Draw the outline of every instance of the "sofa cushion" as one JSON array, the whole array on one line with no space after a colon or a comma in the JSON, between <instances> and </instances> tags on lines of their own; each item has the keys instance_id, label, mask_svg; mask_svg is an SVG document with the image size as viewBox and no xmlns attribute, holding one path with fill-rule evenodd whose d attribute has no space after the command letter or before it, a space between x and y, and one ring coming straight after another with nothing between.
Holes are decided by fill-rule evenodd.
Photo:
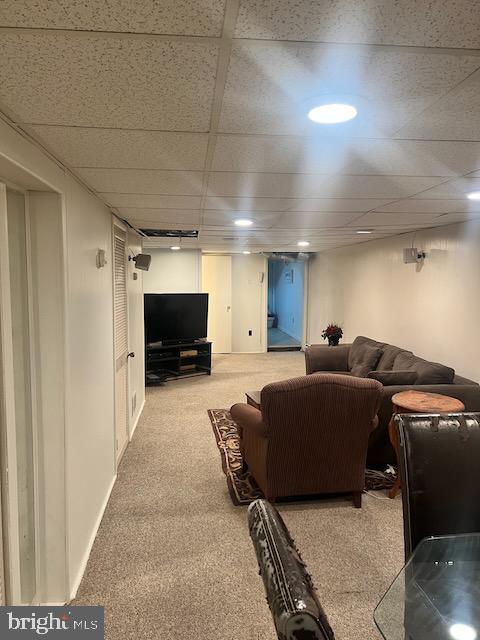
<instances>
[{"instance_id":1,"label":"sofa cushion","mask_svg":"<svg viewBox=\"0 0 480 640\"><path fill-rule=\"evenodd\" d=\"M381 357L377 365L377 371L391 371L393 366L394 361L397 355L401 352L405 350L398 347L394 345L385 344L383 347L383 352Z\"/></svg>"},{"instance_id":2,"label":"sofa cushion","mask_svg":"<svg viewBox=\"0 0 480 640\"><path fill-rule=\"evenodd\" d=\"M393 370L413 370L417 372L417 377L416 384L449 384L453 383L455 373L454 369L441 364L424 360L408 352L403 352L398 354L394 361Z\"/></svg>"},{"instance_id":3,"label":"sofa cushion","mask_svg":"<svg viewBox=\"0 0 480 640\"><path fill-rule=\"evenodd\" d=\"M369 372L375 369L376 365L382 354L382 350L381 346L375 346L368 343L364 343L356 349L355 357L353 360L351 368L351 374L357 377L366 377Z\"/></svg>"},{"instance_id":4,"label":"sofa cushion","mask_svg":"<svg viewBox=\"0 0 480 640\"><path fill-rule=\"evenodd\" d=\"M376 370L368 372L367 378L372 378L380 382L385 386L400 385L414 385L417 378L417 372L414 370L398 370L394 371L388 370Z\"/></svg>"},{"instance_id":5,"label":"sofa cushion","mask_svg":"<svg viewBox=\"0 0 480 640\"><path fill-rule=\"evenodd\" d=\"M380 343L370 338L363 336L358 336L353 342L350 347L348 358L348 366L350 371L356 362L356 364L361 361L361 357L359 355L359 350L363 349L365 344L370 345L376 347L384 347L383 343Z\"/></svg>"}]
</instances>

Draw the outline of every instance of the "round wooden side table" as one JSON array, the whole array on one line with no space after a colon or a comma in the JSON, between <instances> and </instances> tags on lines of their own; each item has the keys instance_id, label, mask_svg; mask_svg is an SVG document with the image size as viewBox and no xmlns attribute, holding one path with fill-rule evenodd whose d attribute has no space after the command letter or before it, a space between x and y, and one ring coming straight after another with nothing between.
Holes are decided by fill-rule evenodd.
<instances>
[{"instance_id":1,"label":"round wooden side table","mask_svg":"<svg viewBox=\"0 0 480 640\"><path fill-rule=\"evenodd\" d=\"M394 419L396 414L401 413L432 413L436 414L457 413L465 411L465 405L459 400L448 396L434 393L423 392L412 390L395 393L392 397L393 412L388 428L390 441L397 455L397 468L399 459L398 442ZM397 470L397 477L395 482L389 493L390 498L395 498L400 489L400 477Z\"/></svg>"}]
</instances>

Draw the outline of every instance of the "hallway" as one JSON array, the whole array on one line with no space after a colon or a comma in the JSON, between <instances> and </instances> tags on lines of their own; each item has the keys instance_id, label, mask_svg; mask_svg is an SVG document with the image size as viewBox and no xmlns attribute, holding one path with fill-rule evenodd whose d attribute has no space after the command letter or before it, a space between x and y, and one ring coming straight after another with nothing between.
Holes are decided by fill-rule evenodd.
<instances>
[{"instance_id":1,"label":"hallway","mask_svg":"<svg viewBox=\"0 0 480 640\"><path fill-rule=\"evenodd\" d=\"M253 355L216 356L212 378L203 377L169 383L163 387L148 388L146 406L135 436L125 455L75 603L79 605L100 604L105 606L106 638L212 640L247 640L274 638L274 630L264 596L246 526L246 509L231 505L206 409L227 407L244 399L244 390L262 387L265 383L303 373L304 353L290 352ZM401 502L366 497L361 512L352 508L350 502L341 500L289 505L280 508L312 573L323 603L340 640L377 639L372 622L373 608L402 563ZM396 541L391 540L392 528L396 533Z\"/></svg>"},{"instance_id":2,"label":"hallway","mask_svg":"<svg viewBox=\"0 0 480 640\"><path fill-rule=\"evenodd\" d=\"M268 329L268 334L267 342L269 350L273 350L277 348L284 348L291 349L295 348L299 350L301 349L301 342L297 339L286 333L280 329L273 327Z\"/></svg>"}]
</instances>

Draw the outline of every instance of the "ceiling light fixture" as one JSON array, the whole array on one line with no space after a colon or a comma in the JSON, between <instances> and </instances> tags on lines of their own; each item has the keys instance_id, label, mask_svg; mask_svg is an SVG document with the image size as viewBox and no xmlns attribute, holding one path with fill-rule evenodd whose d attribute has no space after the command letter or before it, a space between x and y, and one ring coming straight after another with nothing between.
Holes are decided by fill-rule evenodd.
<instances>
[{"instance_id":1,"label":"ceiling light fixture","mask_svg":"<svg viewBox=\"0 0 480 640\"><path fill-rule=\"evenodd\" d=\"M297 246L304 247L309 246L310 244L310 242L306 241L299 241L298 243L297 241Z\"/></svg>"},{"instance_id":2,"label":"ceiling light fixture","mask_svg":"<svg viewBox=\"0 0 480 640\"><path fill-rule=\"evenodd\" d=\"M456 623L451 626L449 630L451 637L455 640L475 640L477 637L477 633L475 629L471 626L466 624Z\"/></svg>"},{"instance_id":3,"label":"ceiling light fixture","mask_svg":"<svg viewBox=\"0 0 480 640\"><path fill-rule=\"evenodd\" d=\"M373 232L373 230L363 229L365 230L357 230L356 233L359 234L372 234Z\"/></svg>"},{"instance_id":4,"label":"ceiling light fixture","mask_svg":"<svg viewBox=\"0 0 480 640\"><path fill-rule=\"evenodd\" d=\"M246 227L250 226L253 224L253 220L244 218L240 218L242 219L237 219L236 218L235 223L237 226Z\"/></svg>"},{"instance_id":5,"label":"ceiling light fixture","mask_svg":"<svg viewBox=\"0 0 480 640\"><path fill-rule=\"evenodd\" d=\"M312 121L319 124L334 124L346 122L351 120L357 116L358 111L353 105L341 103L330 103L326 104L322 104L314 107L308 112L308 118Z\"/></svg>"},{"instance_id":6,"label":"ceiling light fixture","mask_svg":"<svg viewBox=\"0 0 480 640\"><path fill-rule=\"evenodd\" d=\"M472 192L468 194L467 193L467 198L471 200L480 200L480 191L475 191L477 192Z\"/></svg>"},{"instance_id":7,"label":"ceiling light fixture","mask_svg":"<svg viewBox=\"0 0 480 640\"><path fill-rule=\"evenodd\" d=\"M245 255L249 255L252 253L250 252L251 251L245 250L241 252Z\"/></svg>"},{"instance_id":8,"label":"ceiling light fixture","mask_svg":"<svg viewBox=\"0 0 480 640\"><path fill-rule=\"evenodd\" d=\"M181 247L177 245L173 246L172 246L169 248L173 251L177 251L181 249Z\"/></svg>"}]
</instances>

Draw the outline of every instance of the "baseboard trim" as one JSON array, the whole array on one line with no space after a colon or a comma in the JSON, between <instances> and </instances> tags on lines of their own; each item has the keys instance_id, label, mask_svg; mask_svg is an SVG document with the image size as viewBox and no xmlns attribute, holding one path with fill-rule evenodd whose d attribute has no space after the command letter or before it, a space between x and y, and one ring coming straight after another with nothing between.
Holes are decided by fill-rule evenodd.
<instances>
[{"instance_id":1,"label":"baseboard trim","mask_svg":"<svg viewBox=\"0 0 480 640\"><path fill-rule=\"evenodd\" d=\"M83 578L93 545L97 535L107 505L112 491L118 475L115 474L109 486L96 521L80 566L74 581L71 587L69 601L73 600L76 596L78 589Z\"/></svg>"},{"instance_id":2,"label":"baseboard trim","mask_svg":"<svg viewBox=\"0 0 480 640\"><path fill-rule=\"evenodd\" d=\"M144 398L141 405L136 418L132 429L130 435L129 440L131 441L137 427L145 405L145 398Z\"/></svg>"},{"instance_id":3,"label":"baseboard trim","mask_svg":"<svg viewBox=\"0 0 480 640\"><path fill-rule=\"evenodd\" d=\"M265 351L232 351L231 354L234 355L243 355L260 354L265 353ZM228 355L230 354L225 354Z\"/></svg>"}]
</instances>

